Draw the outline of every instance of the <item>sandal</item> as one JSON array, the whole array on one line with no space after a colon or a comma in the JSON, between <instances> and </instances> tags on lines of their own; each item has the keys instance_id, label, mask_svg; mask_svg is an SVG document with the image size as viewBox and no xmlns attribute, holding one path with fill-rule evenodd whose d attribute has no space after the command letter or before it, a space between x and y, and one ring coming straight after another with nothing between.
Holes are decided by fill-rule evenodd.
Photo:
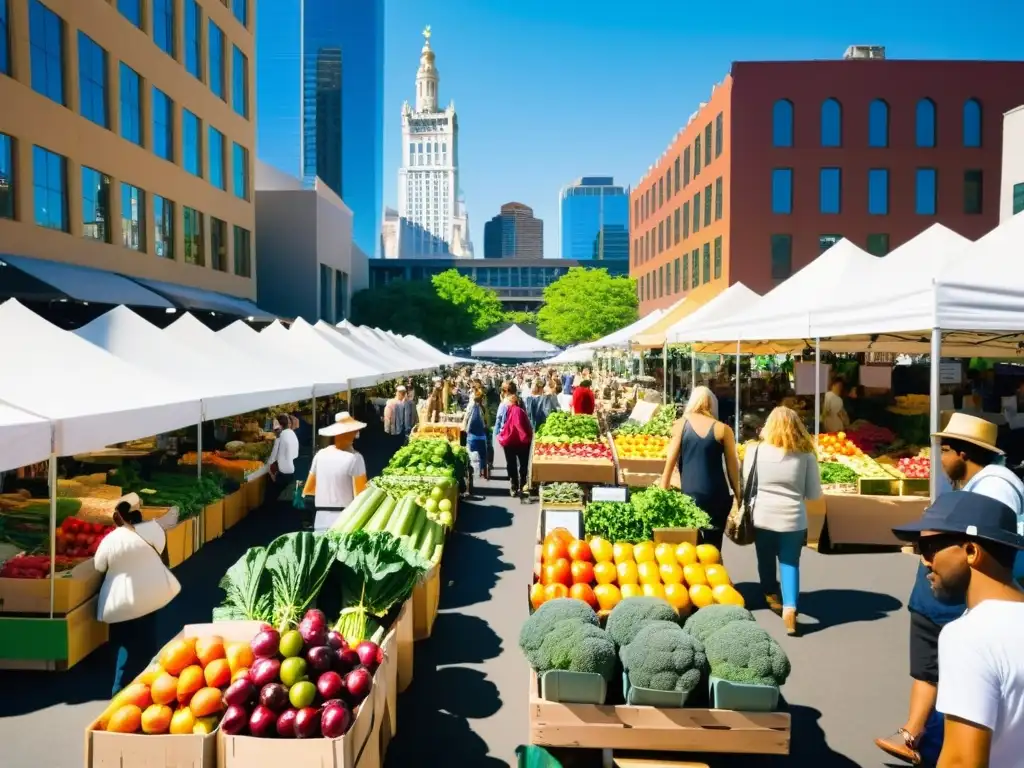
<instances>
[{"instance_id":1,"label":"sandal","mask_svg":"<svg viewBox=\"0 0 1024 768\"><path fill-rule=\"evenodd\" d=\"M767 605L772 612L780 616L782 615L783 607L781 599L777 593L766 593L764 597Z\"/></svg>"},{"instance_id":2,"label":"sandal","mask_svg":"<svg viewBox=\"0 0 1024 768\"><path fill-rule=\"evenodd\" d=\"M921 755L917 748L917 738L904 728L899 728L895 734L883 739L876 739L874 744L889 755L912 765L921 765Z\"/></svg>"}]
</instances>

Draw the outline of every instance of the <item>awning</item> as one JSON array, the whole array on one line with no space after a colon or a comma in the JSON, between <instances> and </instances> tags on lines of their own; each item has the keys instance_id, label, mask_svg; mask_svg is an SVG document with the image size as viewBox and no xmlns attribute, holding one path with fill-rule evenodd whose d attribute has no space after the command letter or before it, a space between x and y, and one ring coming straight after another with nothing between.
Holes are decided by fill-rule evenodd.
<instances>
[{"instance_id":1,"label":"awning","mask_svg":"<svg viewBox=\"0 0 1024 768\"><path fill-rule=\"evenodd\" d=\"M275 320L277 317L261 309L254 303L248 300L212 291L166 282L140 278L136 278L137 283L162 295L186 309L193 311L212 311L255 320Z\"/></svg>"},{"instance_id":2,"label":"awning","mask_svg":"<svg viewBox=\"0 0 1024 768\"><path fill-rule=\"evenodd\" d=\"M4 277L3 270L13 269L49 287L64 297L78 301L102 304L165 308L173 308L173 304L164 297L119 274L94 268L28 257L0 254L0 292L0 296L32 300L31 291L27 290L27 281L19 281L14 277Z\"/></svg>"}]
</instances>

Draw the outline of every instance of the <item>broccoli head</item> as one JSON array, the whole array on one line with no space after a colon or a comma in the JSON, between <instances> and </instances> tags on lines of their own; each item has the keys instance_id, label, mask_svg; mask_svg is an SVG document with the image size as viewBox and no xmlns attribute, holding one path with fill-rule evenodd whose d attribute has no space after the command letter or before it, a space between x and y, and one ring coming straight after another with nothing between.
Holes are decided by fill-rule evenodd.
<instances>
[{"instance_id":1,"label":"broccoli head","mask_svg":"<svg viewBox=\"0 0 1024 768\"><path fill-rule=\"evenodd\" d=\"M617 646L621 648L630 644L646 621L669 621L678 624L679 616L669 603L662 598L645 596L637 596L621 600L612 610L607 620L606 627L608 633Z\"/></svg>"},{"instance_id":2,"label":"broccoli head","mask_svg":"<svg viewBox=\"0 0 1024 768\"><path fill-rule=\"evenodd\" d=\"M567 619L555 623L544 638L538 651L532 654L531 664L538 673L554 670L561 670L600 674L606 681L611 680L615 667L615 646L605 631L599 627L574 619Z\"/></svg>"},{"instance_id":3,"label":"broccoli head","mask_svg":"<svg viewBox=\"0 0 1024 768\"><path fill-rule=\"evenodd\" d=\"M545 637L556 623L569 619L599 627L598 616L591 607L582 601L571 598L557 598L544 603L523 623L518 643L532 666L537 667L533 662L532 655L538 651Z\"/></svg>"},{"instance_id":4,"label":"broccoli head","mask_svg":"<svg viewBox=\"0 0 1024 768\"><path fill-rule=\"evenodd\" d=\"M717 604L699 609L685 621L684 628L686 632L702 643L706 643L708 637L719 629L734 622L740 621L753 622L754 618L750 611L740 606Z\"/></svg>"},{"instance_id":5,"label":"broccoli head","mask_svg":"<svg viewBox=\"0 0 1024 768\"><path fill-rule=\"evenodd\" d=\"M739 621L726 625L709 636L705 643L706 652L712 675L725 680L741 683L782 686L791 672L790 660L782 648L770 634L754 622Z\"/></svg>"},{"instance_id":6,"label":"broccoli head","mask_svg":"<svg viewBox=\"0 0 1024 768\"><path fill-rule=\"evenodd\" d=\"M686 633L676 623L663 621L649 621L637 632L633 641L620 652L624 669L627 673L630 684L637 687L663 691L674 691L684 694L684 698L699 686L707 671L707 661L702 644Z\"/></svg>"}]
</instances>

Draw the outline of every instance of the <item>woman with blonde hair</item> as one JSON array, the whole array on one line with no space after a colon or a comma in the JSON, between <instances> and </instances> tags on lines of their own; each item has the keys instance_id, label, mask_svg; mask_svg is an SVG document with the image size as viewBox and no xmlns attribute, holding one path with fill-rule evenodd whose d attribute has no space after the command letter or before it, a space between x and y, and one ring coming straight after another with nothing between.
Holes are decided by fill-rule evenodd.
<instances>
[{"instance_id":1,"label":"woman with blonde hair","mask_svg":"<svg viewBox=\"0 0 1024 768\"><path fill-rule=\"evenodd\" d=\"M755 498L751 500L753 511L754 537L759 579L767 603L772 611L782 616L788 635L797 635L797 604L799 592L799 561L807 530L807 517L805 501L819 499L822 494L816 451L812 438L796 412L781 405L771 412L761 432L760 442L746 451L744 466L745 482L754 472ZM776 562L781 576L781 600L776 570Z\"/></svg>"},{"instance_id":2,"label":"woman with blonde hair","mask_svg":"<svg viewBox=\"0 0 1024 768\"><path fill-rule=\"evenodd\" d=\"M702 540L721 549L725 524L735 499L741 500L738 458L733 430L716 418L717 402L711 390L704 386L695 388L686 406L683 418L675 423L660 486L666 489L670 487L674 470L678 467L682 492L692 497L697 505L711 517L713 528L702 531Z\"/></svg>"}]
</instances>

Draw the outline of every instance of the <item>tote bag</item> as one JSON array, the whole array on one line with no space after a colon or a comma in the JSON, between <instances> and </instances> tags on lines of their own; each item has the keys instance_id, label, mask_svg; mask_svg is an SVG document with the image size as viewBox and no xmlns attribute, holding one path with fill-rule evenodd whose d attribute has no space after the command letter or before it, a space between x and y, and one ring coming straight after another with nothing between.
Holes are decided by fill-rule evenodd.
<instances>
[{"instance_id":1,"label":"tote bag","mask_svg":"<svg viewBox=\"0 0 1024 768\"><path fill-rule=\"evenodd\" d=\"M725 532L728 538L737 545L744 546L751 544L754 540L753 514L758 485L757 468L758 444L755 448L751 470L745 486L743 502L735 507L730 514L726 523Z\"/></svg>"}]
</instances>

